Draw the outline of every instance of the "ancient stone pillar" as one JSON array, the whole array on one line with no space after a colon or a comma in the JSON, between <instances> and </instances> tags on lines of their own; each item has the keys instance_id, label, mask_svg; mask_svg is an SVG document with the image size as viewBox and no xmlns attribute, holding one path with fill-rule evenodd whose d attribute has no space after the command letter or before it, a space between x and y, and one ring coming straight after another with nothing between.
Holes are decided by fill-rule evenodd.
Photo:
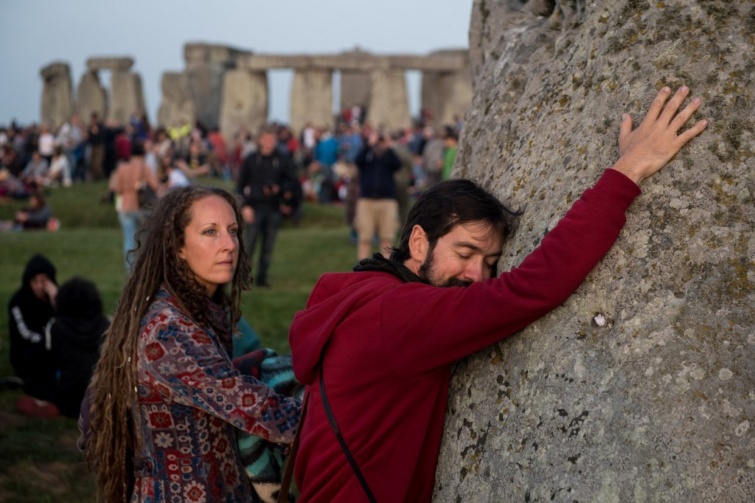
<instances>
[{"instance_id":1,"label":"ancient stone pillar","mask_svg":"<svg viewBox=\"0 0 755 503\"><path fill-rule=\"evenodd\" d=\"M100 83L99 77L96 70L88 70L82 75L77 88L76 109L83 123L88 124L92 113L97 113L102 121L106 116L107 110L107 93Z\"/></svg>"},{"instance_id":2,"label":"ancient stone pillar","mask_svg":"<svg viewBox=\"0 0 755 503\"><path fill-rule=\"evenodd\" d=\"M235 67L235 59L242 54L248 54L248 51L240 51L226 46L200 43L187 43L184 47L184 56L186 64L185 72L187 76L189 88L193 98L196 117L205 127L210 128L218 126L222 96L224 74L227 70Z\"/></svg>"},{"instance_id":3,"label":"ancient stone pillar","mask_svg":"<svg viewBox=\"0 0 755 503\"><path fill-rule=\"evenodd\" d=\"M188 76L182 72L164 72L161 81L162 98L159 108L157 121L159 125L169 128L180 127L187 125L193 125L196 120L196 114L194 101L189 84Z\"/></svg>"},{"instance_id":4,"label":"ancient stone pillar","mask_svg":"<svg viewBox=\"0 0 755 503\"><path fill-rule=\"evenodd\" d=\"M226 71L222 93L223 99L220 114L220 130L230 146L234 134L242 127L251 133L256 135L259 130L266 122L268 114L268 83L266 73L242 69Z\"/></svg>"},{"instance_id":5,"label":"ancient stone pillar","mask_svg":"<svg viewBox=\"0 0 755 503\"><path fill-rule=\"evenodd\" d=\"M384 128L389 130L402 129L411 125L405 75L404 70L386 69L376 69L371 72L372 90L367 112L367 120L374 128Z\"/></svg>"},{"instance_id":6,"label":"ancient stone pillar","mask_svg":"<svg viewBox=\"0 0 755 503\"><path fill-rule=\"evenodd\" d=\"M329 128L333 128L333 118L332 71L325 69L297 69L294 74L291 91L290 118L290 125L294 131L300 131L308 121L315 125Z\"/></svg>"},{"instance_id":7,"label":"ancient stone pillar","mask_svg":"<svg viewBox=\"0 0 755 503\"><path fill-rule=\"evenodd\" d=\"M121 125L127 124L132 115L141 116L146 110L142 87L141 79L139 75L132 72L116 71L112 73L110 81L110 102L108 118L114 120Z\"/></svg>"},{"instance_id":8,"label":"ancient stone pillar","mask_svg":"<svg viewBox=\"0 0 755 503\"><path fill-rule=\"evenodd\" d=\"M340 108L342 111L349 107L358 106L365 108L368 106L372 89L372 79L370 73L366 72L352 71L340 71Z\"/></svg>"},{"instance_id":9,"label":"ancient stone pillar","mask_svg":"<svg viewBox=\"0 0 755 503\"><path fill-rule=\"evenodd\" d=\"M472 101L473 93L471 75L468 68L456 71L424 71L422 75L421 98L421 109L430 111L435 125L454 124L457 117L462 119ZM432 54L442 55L452 51L440 51ZM454 51L462 55L466 55L468 51Z\"/></svg>"},{"instance_id":10,"label":"ancient stone pillar","mask_svg":"<svg viewBox=\"0 0 755 503\"><path fill-rule=\"evenodd\" d=\"M515 7L525 2L474 1L470 38L475 96L463 131L454 174L478 180L515 208L526 208L517 232L505 247L499 270L515 268L579 197L618 156L617 140L622 111L630 112L637 126L660 87L686 85L705 102L695 119L710 118L708 129L685 147L665 169L640 185L644 192L628 211L626 225L614 247L566 303L520 333L460 363L453 380L433 502L747 502L755 495L755 233L755 84L753 80L753 6L750 0L726 0L665 2L553 0L544 17Z\"/></svg>"},{"instance_id":11,"label":"ancient stone pillar","mask_svg":"<svg viewBox=\"0 0 755 503\"><path fill-rule=\"evenodd\" d=\"M54 62L42 68L40 74L43 80L43 85L41 107L41 120L55 129L69 119L74 110L72 94L72 83L69 64L60 62Z\"/></svg>"}]
</instances>

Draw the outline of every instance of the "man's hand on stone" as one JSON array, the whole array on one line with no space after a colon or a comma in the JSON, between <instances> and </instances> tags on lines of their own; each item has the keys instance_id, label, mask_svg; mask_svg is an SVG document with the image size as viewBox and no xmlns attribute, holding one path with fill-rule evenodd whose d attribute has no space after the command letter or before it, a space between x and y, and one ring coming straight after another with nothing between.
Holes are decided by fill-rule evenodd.
<instances>
[{"instance_id":1,"label":"man's hand on stone","mask_svg":"<svg viewBox=\"0 0 755 503\"><path fill-rule=\"evenodd\" d=\"M683 85L666 104L671 92L667 86L661 89L652 103L647 114L638 127L632 131L632 117L625 112L620 128L619 141L620 158L613 167L637 183L659 171L685 144L704 130L708 124L708 120L701 120L679 135L680 130L689 120L702 103L699 98L693 99L683 110L679 111L690 90Z\"/></svg>"}]
</instances>

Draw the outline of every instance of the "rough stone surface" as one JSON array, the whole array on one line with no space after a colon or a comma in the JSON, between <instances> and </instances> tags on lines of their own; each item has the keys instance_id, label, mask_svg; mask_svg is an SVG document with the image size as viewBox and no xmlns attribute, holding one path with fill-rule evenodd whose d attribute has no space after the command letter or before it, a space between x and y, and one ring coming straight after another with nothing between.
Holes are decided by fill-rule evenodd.
<instances>
[{"instance_id":1,"label":"rough stone surface","mask_svg":"<svg viewBox=\"0 0 755 503\"><path fill-rule=\"evenodd\" d=\"M372 91L367 111L367 119L375 128L386 128L390 130L408 127L411 123L408 101L405 74L403 70L373 70L372 75Z\"/></svg>"},{"instance_id":2,"label":"rough stone surface","mask_svg":"<svg viewBox=\"0 0 755 503\"><path fill-rule=\"evenodd\" d=\"M69 65L61 62L54 62L42 68L40 74L43 80L43 85L41 105L41 120L55 129L69 119L74 110L72 82Z\"/></svg>"},{"instance_id":3,"label":"rough stone surface","mask_svg":"<svg viewBox=\"0 0 755 503\"><path fill-rule=\"evenodd\" d=\"M190 88L187 75L182 72L165 72L161 79L162 100L159 107L158 116L158 124L169 128L174 127L180 127L190 124L194 124L196 117L194 101Z\"/></svg>"},{"instance_id":4,"label":"rough stone surface","mask_svg":"<svg viewBox=\"0 0 755 503\"><path fill-rule=\"evenodd\" d=\"M84 123L88 123L92 113L96 112L101 119L106 118L107 108L107 93L101 84L97 73L92 71L87 71L82 75L77 88L76 109L81 118Z\"/></svg>"},{"instance_id":5,"label":"rough stone surface","mask_svg":"<svg viewBox=\"0 0 755 503\"><path fill-rule=\"evenodd\" d=\"M618 157L616 144L622 111L630 112L637 123L660 87L686 84L706 102L698 116L711 119L707 131L688 145L664 170L642 184L644 193L629 210L627 224L614 248L566 303L519 334L460 363L453 379L434 502L750 502L755 494L755 302L754 173L755 132L755 8L750 0L663 0L553 1L550 15L536 18L520 1L475 0L470 35L474 98L462 135L455 175L477 179L514 207L527 207L517 232L504 250L501 269L516 267L579 196Z\"/></svg>"},{"instance_id":6,"label":"rough stone surface","mask_svg":"<svg viewBox=\"0 0 755 503\"><path fill-rule=\"evenodd\" d=\"M108 113L108 118L115 120L118 124L123 125L127 124L131 115L140 116L146 111L141 78L138 74L131 72L119 72L113 72L110 81L110 101Z\"/></svg>"},{"instance_id":7,"label":"rough stone surface","mask_svg":"<svg viewBox=\"0 0 755 503\"><path fill-rule=\"evenodd\" d=\"M243 69L226 71L223 89L223 100L220 113L220 130L230 146L234 134L242 127L255 135L261 126L265 124L268 113L268 86L267 77L264 72L254 72Z\"/></svg>"},{"instance_id":8,"label":"rough stone surface","mask_svg":"<svg viewBox=\"0 0 755 503\"><path fill-rule=\"evenodd\" d=\"M290 125L294 131L300 131L309 121L315 125L329 128L333 127L333 109L332 74L331 70L313 70L297 70L294 74L291 90L290 113Z\"/></svg>"}]
</instances>

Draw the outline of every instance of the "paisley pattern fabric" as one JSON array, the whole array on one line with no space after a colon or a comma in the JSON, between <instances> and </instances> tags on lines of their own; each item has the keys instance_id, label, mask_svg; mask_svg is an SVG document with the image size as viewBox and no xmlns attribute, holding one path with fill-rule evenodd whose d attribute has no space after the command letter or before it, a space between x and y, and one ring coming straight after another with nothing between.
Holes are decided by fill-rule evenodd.
<instances>
[{"instance_id":1,"label":"paisley pattern fabric","mask_svg":"<svg viewBox=\"0 0 755 503\"><path fill-rule=\"evenodd\" d=\"M181 311L176 300L161 289L143 318L137 352L139 356L138 367L137 407L134 412L138 447L134 457L135 485L131 502L233 502L253 500L251 486L239 453L236 435L238 429L274 443L292 443L298 425L301 403L296 399L276 394L274 390L250 375L242 375L234 367L228 356L231 352L231 337L225 321L226 315L220 307L212 304L208 306L212 328L200 327Z\"/></svg>"}]
</instances>

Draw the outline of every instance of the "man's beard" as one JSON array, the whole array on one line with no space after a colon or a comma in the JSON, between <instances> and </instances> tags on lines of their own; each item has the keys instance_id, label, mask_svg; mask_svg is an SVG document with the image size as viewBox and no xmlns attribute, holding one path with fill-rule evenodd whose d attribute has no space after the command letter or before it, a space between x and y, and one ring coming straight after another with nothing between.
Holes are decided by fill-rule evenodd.
<instances>
[{"instance_id":1,"label":"man's beard","mask_svg":"<svg viewBox=\"0 0 755 503\"><path fill-rule=\"evenodd\" d=\"M436 274L434 266L434 246L428 251L428 256L418 270L418 276L431 285L441 287L469 287L474 282L461 280L457 278L451 278L444 280L435 277Z\"/></svg>"}]
</instances>

